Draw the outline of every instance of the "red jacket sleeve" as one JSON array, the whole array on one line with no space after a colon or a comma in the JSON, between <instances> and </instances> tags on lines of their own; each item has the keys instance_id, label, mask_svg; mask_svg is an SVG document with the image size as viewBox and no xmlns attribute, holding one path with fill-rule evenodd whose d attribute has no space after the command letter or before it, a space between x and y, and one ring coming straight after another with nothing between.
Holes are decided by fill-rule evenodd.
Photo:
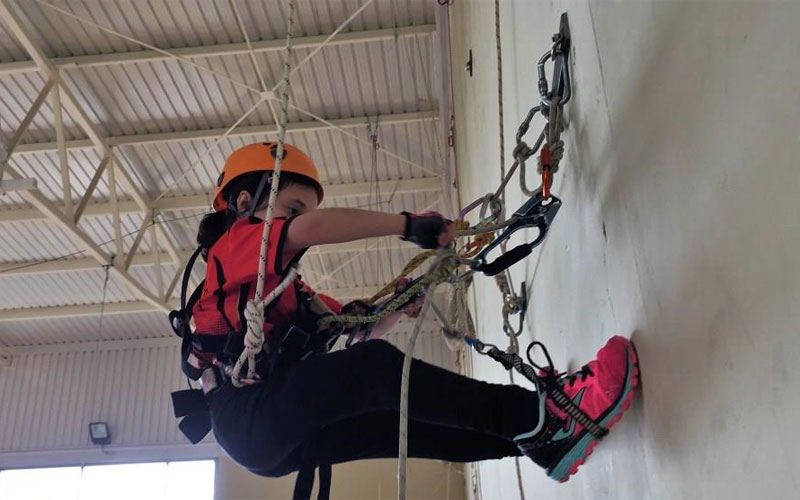
<instances>
[{"instance_id":1,"label":"red jacket sleeve","mask_svg":"<svg viewBox=\"0 0 800 500\"><path fill-rule=\"evenodd\" d=\"M343 304L333 298L329 296L324 294L319 293L315 295L317 295L334 313L339 314L341 313L343 308Z\"/></svg>"},{"instance_id":2,"label":"red jacket sleeve","mask_svg":"<svg viewBox=\"0 0 800 500\"><path fill-rule=\"evenodd\" d=\"M318 293L311 288L307 283L301 281L301 285L306 293L313 295L323 301L324 304L329 308L336 314L340 314L343 308L343 304L334 298L324 294Z\"/></svg>"}]
</instances>

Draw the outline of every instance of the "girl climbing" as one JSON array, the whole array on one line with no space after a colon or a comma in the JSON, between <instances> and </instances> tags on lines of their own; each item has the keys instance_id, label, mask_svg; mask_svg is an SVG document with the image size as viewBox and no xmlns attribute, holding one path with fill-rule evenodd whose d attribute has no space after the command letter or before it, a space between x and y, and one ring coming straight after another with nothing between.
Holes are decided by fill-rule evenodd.
<instances>
[{"instance_id":1,"label":"girl climbing","mask_svg":"<svg viewBox=\"0 0 800 500\"><path fill-rule=\"evenodd\" d=\"M245 146L231 153L218 180L213 206L216 212L202 219L197 238L207 262L205 285L190 307L197 328L184 343L184 372L202 383L216 440L232 458L256 474L275 477L320 466L362 459L398 456L398 421L403 353L384 340L369 340L335 352L326 352L333 336L317 330L319 317L339 314L347 307L297 281L264 310L264 348L256 363L257 382L236 388L227 369L243 352L246 325L244 307L255 292L266 195L256 199L261 176L275 168L277 144L259 143ZM615 336L597 353L597 358L573 374L558 374L551 365L540 370L541 391L535 392L511 385L492 384L474 380L414 359L410 372L408 456L462 462L527 455L555 480L566 481L630 404L638 378L637 356L631 341ZM453 224L436 213L398 215L342 208L317 209L325 194L313 161L297 147L285 145L280 186L275 203L266 262L265 295L275 288L310 246L347 242L365 238L396 235L427 249L451 246L455 235ZM401 314L418 312L418 302L381 320L373 336L389 330ZM331 479L321 466L323 491ZM298 482L298 498L311 493Z\"/></svg>"}]
</instances>

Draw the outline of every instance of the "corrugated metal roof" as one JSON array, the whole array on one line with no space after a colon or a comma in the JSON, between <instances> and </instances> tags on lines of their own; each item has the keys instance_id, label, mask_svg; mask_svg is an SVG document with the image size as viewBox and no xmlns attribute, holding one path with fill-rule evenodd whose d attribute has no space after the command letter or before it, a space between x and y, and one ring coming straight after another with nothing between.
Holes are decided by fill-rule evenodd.
<instances>
[{"instance_id":1,"label":"corrugated metal roof","mask_svg":"<svg viewBox=\"0 0 800 500\"><path fill-rule=\"evenodd\" d=\"M0 339L6 346L24 346L88 342L98 340L118 340L167 337L174 335L164 314L156 312L137 313L104 315L101 326L99 316L89 316L70 318L55 318L30 321L12 321L0 323Z\"/></svg>"},{"instance_id":2,"label":"corrugated metal roof","mask_svg":"<svg viewBox=\"0 0 800 500\"><path fill-rule=\"evenodd\" d=\"M326 184L373 183L389 186L401 179L430 177L442 164L438 121L429 120L393 124L380 121L392 114L437 110L438 45L436 33L420 33L410 36L325 47L292 77L293 103L329 120L358 117L364 123L347 131L369 142L368 123L377 120L380 151L373 167L371 149L332 129L289 133L288 140L312 155ZM259 97L253 92L176 59L63 69L62 77L102 137L112 137L229 128ZM90 21L166 50L243 42L244 38L228 1L133 2L122 0L51 0L52 4ZM157 197L188 167L192 172L165 196L211 195L221 165L229 152L245 143L275 139L272 133L227 138L198 163L214 139L199 139L121 146L116 148L121 165L150 199ZM50 58L144 51L140 46L67 17L35 1L15 2L27 30ZM104 272L99 263L96 269L50 274L0 276L0 309L101 303ZM25 346L32 342L77 341L148 336L160 314L108 315L114 333L98 332L90 326L97 317L0 322L0 343ZM40 219L0 223L0 262L27 262L88 256L55 223ZM381 243L387 247L364 253L323 283L343 287L383 285L414 253ZM349 32L435 23L433 3L426 0L377 0L343 29ZM17 128L47 80L38 71L0 72L0 131L8 138ZM298 0L296 37L329 34L363 3L355 0ZM42 195L61 205L63 194L59 157L49 144L44 151L14 154L9 164L23 175L37 178ZM280 40L285 37L284 2L237 0L250 40ZM437 192L327 198L324 206L373 208L392 212L436 208ZM194 62L253 87L261 86L248 53L193 58ZM74 204L81 199L102 159L96 149L83 147L67 151ZM201 210L174 210L162 215L167 231L180 250L191 249ZM22 138L24 145L51 143L56 139L52 101L48 98ZM86 215L78 225L108 254L116 252L112 216ZM308 255L303 275L316 282L353 256L353 251L340 254ZM0 62L23 61L30 57L0 21ZM280 77L283 51L257 52L255 58L269 86ZM142 213L122 213L121 226L127 251L142 223ZM111 274L105 302L129 301L138 298ZM273 116L264 104L242 122L243 126L274 125ZM0 197L0 211L23 209L27 206L18 192ZM87 137L65 110L65 139L78 141ZM155 271L149 267L134 267L130 272L148 287L155 288ZM103 175L92 196L93 203L109 202L109 184ZM424 171L382 153L387 150L422 166ZM291 110L290 122L312 122L309 116ZM302 60L313 49L297 48L294 62ZM165 287L177 268L164 265ZM150 239L146 236L137 252L150 253ZM119 185L121 199L129 198Z\"/></svg>"}]
</instances>

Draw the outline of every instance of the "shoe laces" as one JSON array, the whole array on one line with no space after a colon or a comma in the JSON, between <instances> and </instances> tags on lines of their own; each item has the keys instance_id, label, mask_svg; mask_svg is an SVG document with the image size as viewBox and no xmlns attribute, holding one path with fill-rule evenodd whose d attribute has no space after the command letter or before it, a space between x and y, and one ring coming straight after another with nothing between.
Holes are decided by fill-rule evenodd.
<instances>
[{"instance_id":1,"label":"shoe laces","mask_svg":"<svg viewBox=\"0 0 800 500\"><path fill-rule=\"evenodd\" d=\"M585 382L588 376L594 376L594 372L591 364L584 364L581 369L571 374L567 372L559 374L555 370L554 365L547 349L541 342L533 341L528 347L525 353L529 363L539 371L539 379L552 383L557 383L561 385L568 384L571 388L579 377L581 382ZM541 366L534 362L532 356L531 352L536 345L540 348L547 361L546 366Z\"/></svg>"},{"instance_id":2,"label":"shoe laces","mask_svg":"<svg viewBox=\"0 0 800 500\"><path fill-rule=\"evenodd\" d=\"M593 376L594 374L592 367L588 365L584 365L581 369L576 371L572 375L565 373L558 377L558 378L566 383L571 387L573 386L579 376L581 382L585 382L588 376Z\"/></svg>"},{"instance_id":3,"label":"shoe laces","mask_svg":"<svg viewBox=\"0 0 800 500\"><path fill-rule=\"evenodd\" d=\"M555 396L557 400L560 392L561 399L566 398L563 405L554 400L554 402L561 410L566 412L598 438L608 432L596 423L578 407L574 406L559 387L563 387L565 383L572 387L579 377L582 383L590 376L594 375L593 367L591 362L572 374L567 373L557 374L548 351L542 343L535 341L528 346L526 353L528 362L540 372L537 373L530 369L528 378L533 381L539 394L545 394L549 397L539 397L539 425L536 431L540 430L544 422L545 412L545 401ZM546 367L540 366L533 361L531 352L536 345L540 347L547 361Z\"/></svg>"},{"instance_id":4,"label":"shoe laces","mask_svg":"<svg viewBox=\"0 0 800 500\"><path fill-rule=\"evenodd\" d=\"M546 347L541 342L533 341L529 345L526 351L526 356L529 362L537 371L535 383L538 387L541 382L557 383L565 374L557 375L552 360ZM546 366L541 366L534 361L532 355L532 350L537 346L540 348L547 361Z\"/></svg>"}]
</instances>

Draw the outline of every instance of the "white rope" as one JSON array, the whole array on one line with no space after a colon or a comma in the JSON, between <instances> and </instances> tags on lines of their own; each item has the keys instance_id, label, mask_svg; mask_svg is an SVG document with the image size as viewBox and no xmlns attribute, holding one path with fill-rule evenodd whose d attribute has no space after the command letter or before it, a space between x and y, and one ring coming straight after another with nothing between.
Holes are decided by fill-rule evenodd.
<instances>
[{"instance_id":1,"label":"white rope","mask_svg":"<svg viewBox=\"0 0 800 500\"><path fill-rule=\"evenodd\" d=\"M262 302L264 287L267 252L272 223L272 216L279 186L288 113L292 48L292 36L294 25L294 0L287 0L288 13L287 18L287 31L285 55L281 92L281 109L280 120L278 124L278 142L275 160L275 166L271 177L270 190L260 248L257 283L254 299L248 301L247 312L248 335L251 341L245 344L245 348L236 363L232 372L232 379L241 381L240 373L244 360L248 360L248 372L247 379L252 380L255 375L255 356L261 351L263 344L263 310L267 300L273 300L281 294L294 280L297 272L291 272L266 300ZM257 199L252 203L258 203Z\"/></svg>"},{"instance_id":2,"label":"white rope","mask_svg":"<svg viewBox=\"0 0 800 500\"><path fill-rule=\"evenodd\" d=\"M219 147L220 143L228 137L239 125L242 122L264 101L263 97L257 100L239 119L220 136L190 165L182 170L178 177L173 180L168 187L161 192L153 201L153 203L157 202L167 194L182 180L199 165L204 160L209 156L211 152Z\"/></svg>"},{"instance_id":3,"label":"white rope","mask_svg":"<svg viewBox=\"0 0 800 500\"><path fill-rule=\"evenodd\" d=\"M307 110L292 104L289 104L291 108L316 120L338 131L362 144L373 147L372 142L364 139L329 121ZM379 152L392 158L438 177L440 174L417 163L402 157L382 147Z\"/></svg>"},{"instance_id":4,"label":"white rope","mask_svg":"<svg viewBox=\"0 0 800 500\"><path fill-rule=\"evenodd\" d=\"M262 91L266 91L267 89L265 81L261 70L257 62L255 52L253 48L242 18L237 5L237 0L229 0L231 6L234 13L241 32L245 40L248 50L249 55L255 71L256 72L260 82Z\"/></svg>"},{"instance_id":5,"label":"white rope","mask_svg":"<svg viewBox=\"0 0 800 500\"><path fill-rule=\"evenodd\" d=\"M297 71L308 61L321 50L328 45L331 40L346 26L368 6L373 3L374 0L368 0L363 4L350 16L337 27L328 37L309 54L298 63L291 71L290 75L295 73ZM277 84L272 90L273 92L277 89Z\"/></svg>"},{"instance_id":6,"label":"white rope","mask_svg":"<svg viewBox=\"0 0 800 500\"><path fill-rule=\"evenodd\" d=\"M291 268L289 273L273 291L263 301L249 300L246 305L244 313L247 324L247 330L244 341L245 349L237 360L231 372L231 379L234 386L239 387L253 383L254 379L255 356L262 350L264 341L263 328L264 321L263 312L265 308L280 296L296 280L298 275L295 268ZM248 376L244 378L239 376L243 367L245 359L248 363Z\"/></svg>"},{"instance_id":7,"label":"white rope","mask_svg":"<svg viewBox=\"0 0 800 500\"><path fill-rule=\"evenodd\" d=\"M260 99L233 125L220 137L190 166L181 171L178 177L163 191L155 198L154 202L161 199L192 171L248 116L265 100L271 105L271 101L279 99L271 98L263 91L195 62L188 58L160 48L148 43L101 25L43 0L34 0L39 4L76 21L135 44L190 65L201 71L206 72L259 95ZM348 24L369 5L375 0L367 0L330 35L308 55L290 71L290 76L327 45ZM310 112L296 106L289 105L294 109L313 118L330 127L339 131L365 145L371 147L371 143L362 139L355 135ZM401 162L413 166L436 176L440 175L433 171L382 148L381 152ZM254 58L254 51L242 26L243 32L251 53L251 59ZM242 24L235 5L235 0L231 0L237 19ZM257 65L254 60L255 66L264 87L266 87ZM272 90L273 93L282 84L278 82ZM271 109L274 119L276 113Z\"/></svg>"},{"instance_id":8,"label":"white rope","mask_svg":"<svg viewBox=\"0 0 800 500\"><path fill-rule=\"evenodd\" d=\"M431 305L434 291L434 287L430 287L426 292L424 304L407 345L402 372L401 389L400 414L399 441L398 466L398 500L405 500L407 494L406 490L407 484L408 432L408 409L411 362L416 341L421 329L426 314ZM438 264L438 259L433 265Z\"/></svg>"},{"instance_id":9,"label":"white rope","mask_svg":"<svg viewBox=\"0 0 800 500\"><path fill-rule=\"evenodd\" d=\"M79 16L73 13L42 0L35 0L40 4L74 20L123 39L130 42L144 47L169 57L191 65L202 71L207 72L213 75L228 81L234 85L241 87L256 93L260 94L259 90L224 74L217 72L210 68L196 63L188 58L179 55L126 35Z\"/></svg>"}]
</instances>

